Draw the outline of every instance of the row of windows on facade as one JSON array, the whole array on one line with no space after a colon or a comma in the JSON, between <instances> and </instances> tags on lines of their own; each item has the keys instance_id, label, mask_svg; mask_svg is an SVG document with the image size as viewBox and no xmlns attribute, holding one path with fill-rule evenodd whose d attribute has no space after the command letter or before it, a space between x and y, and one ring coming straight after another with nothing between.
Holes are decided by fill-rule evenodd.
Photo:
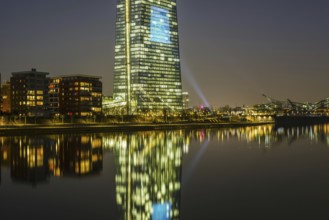
<instances>
[{"instance_id":1,"label":"row of windows on facade","mask_svg":"<svg viewBox=\"0 0 329 220\"><path fill-rule=\"evenodd\" d=\"M102 98L102 84L99 77L80 75L75 75L52 78L45 77L50 73L37 72L34 68L30 71L13 73L10 81L2 86L7 89L2 91L3 103L2 112L15 113L21 115L32 116L36 115L41 116L47 116L51 114L68 114L80 116L85 116L101 114ZM54 105L49 105L55 101L58 102ZM84 112L80 111L83 107ZM73 108L75 112L71 112ZM39 80L33 80L37 78Z\"/></svg>"}]
</instances>

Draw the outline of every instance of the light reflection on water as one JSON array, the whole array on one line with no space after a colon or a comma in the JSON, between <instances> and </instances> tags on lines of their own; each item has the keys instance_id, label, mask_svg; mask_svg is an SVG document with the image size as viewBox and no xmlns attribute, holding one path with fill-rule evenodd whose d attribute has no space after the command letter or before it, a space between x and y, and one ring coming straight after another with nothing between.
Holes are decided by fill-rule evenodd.
<instances>
[{"instance_id":1,"label":"light reflection on water","mask_svg":"<svg viewBox=\"0 0 329 220\"><path fill-rule=\"evenodd\" d=\"M109 154L113 156L115 189L115 200L119 219L180 219L181 205L181 190L185 183L189 181L192 174L197 166L209 143L216 143L220 146L235 141L244 146L251 144L262 150L268 151L281 144L289 146L300 140L307 140L315 143L329 145L329 125L323 125L286 128L275 128L269 124L264 126L216 129L159 131L74 135L25 136L7 137L0 137L1 151L1 165L3 169L9 169L10 176L1 173L1 180L9 179L14 183L22 183L29 184L35 187L39 184L47 184L54 179L77 178L82 179L86 177L98 178L104 171L104 154ZM183 180L183 156L189 154L191 147L196 145L200 147L187 169Z\"/></svg>"}]
</instances>

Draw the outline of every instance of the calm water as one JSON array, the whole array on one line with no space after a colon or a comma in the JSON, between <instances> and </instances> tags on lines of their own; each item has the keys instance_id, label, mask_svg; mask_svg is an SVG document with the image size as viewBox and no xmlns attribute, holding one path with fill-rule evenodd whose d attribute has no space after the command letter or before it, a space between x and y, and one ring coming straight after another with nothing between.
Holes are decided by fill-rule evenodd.
<instances>
[{"instance_id":1,"label":"calm water","mask_svg":"<svg viewBox=\"0 0 329 220\"><path fill-rule=\"evenodd\" d=\"M271 126L219 129L160 131L128 133L111 133L97 134L1 137L0 219L109 219L113 220L144 219L156 220L179 219L189 220L210 219L329 219L329 125L276 129Z\"/></svg>"}]
</instances>

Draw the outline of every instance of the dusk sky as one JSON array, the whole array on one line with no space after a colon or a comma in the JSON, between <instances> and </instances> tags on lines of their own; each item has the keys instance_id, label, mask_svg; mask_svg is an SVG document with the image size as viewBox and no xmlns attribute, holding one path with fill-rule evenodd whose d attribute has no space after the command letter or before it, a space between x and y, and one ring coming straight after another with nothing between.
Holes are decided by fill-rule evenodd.
<instances>
[{"instance_id":1,"label":"dusk sky","mask_svg":"<svg viewBox=\"0 0 329 220\"><path fill-rule=\"evenodd\" d=\"M264 93L272 97L282 100L289 98L295 101L316 101L329 97L329 0L177 0L178 8L183 84L183 91L189 91L192 105L208 103L217 106L262 103L268 101L261 96ZM116 0L0 0L0 69L3 81L9 79L12 72L28 70L34 67L41 71L50 72L50 76L74 74L98 75L102 77L104 95L111 95L113 86L114 45Z\"/></svg>"}]
</instances>

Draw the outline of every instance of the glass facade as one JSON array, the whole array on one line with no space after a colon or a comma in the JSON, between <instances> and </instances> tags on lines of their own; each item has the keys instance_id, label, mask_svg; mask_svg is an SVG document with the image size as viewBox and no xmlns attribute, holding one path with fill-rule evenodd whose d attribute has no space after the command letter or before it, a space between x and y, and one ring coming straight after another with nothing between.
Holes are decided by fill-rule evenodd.
<instances>
[{"instance_id":1,"label":"glass facade","mask_svg":"<svg viewBox=\"0 0 329 220\"><path fill-rule=\"evenodd\" d=\"M116 34L115 57L114 84L114 99L127 103L126 113L131 114L137 114L150 111L162 113L165 109L171 111L178 111L182 110L182 92L179 45L176 0L163 0L159 1L145 0L118 0L117 7Z\"/></svg>"},{"instance_id":2,"label":"glass facade","mask_svg":"<svg viewBox=\"0 0 329 220\"><path fill-rule=\"evenodd\" d=\"M161 43L170 44L170 32L169 19L168 14L169 16L169 11L164 9L153 6L151 8L151 24L150 28L151 34L150 33L151 42L156 42Z\"/></svg>"}]
</instances>

